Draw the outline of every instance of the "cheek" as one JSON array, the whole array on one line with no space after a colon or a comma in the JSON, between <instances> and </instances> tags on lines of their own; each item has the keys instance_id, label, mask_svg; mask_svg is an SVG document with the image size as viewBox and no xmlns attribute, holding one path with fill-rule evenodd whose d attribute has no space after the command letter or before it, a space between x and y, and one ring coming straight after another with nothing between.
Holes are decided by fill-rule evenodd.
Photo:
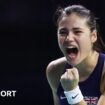
<instances>
[{"instance_id":1,"label":"cheek","mask_svg":"<svg viewBox=\"0 0 105 105\"><path fill-rule=\"evenodd\" d=\"M63 45L65 38L63 37L58 37L58 43L62 45Z\"/></svg>"},{"instance_id":2,"label":"cheek","mask_svg":"<svg viewBox=\"0 0 105 105\"><path fill-rule=\"evenodd\" d=\"M91 49L92 45L91 41L89 37L84 37L86 38L83 38L79 40L80 46L84 51L85 48L85 51L89 51Z\"/></svg>"}]
</instances>

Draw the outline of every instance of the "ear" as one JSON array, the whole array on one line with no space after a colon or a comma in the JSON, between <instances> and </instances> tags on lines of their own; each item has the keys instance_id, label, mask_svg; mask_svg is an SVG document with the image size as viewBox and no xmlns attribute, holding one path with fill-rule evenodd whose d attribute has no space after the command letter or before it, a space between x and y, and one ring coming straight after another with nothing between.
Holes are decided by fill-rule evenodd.
<instances>
[{"instance_id":1,"label":"ear","mask_svg":"<svg viewBox=\"0 0 105 105\"><path fill-rule=\"evenodd\" d=\"M98 31L94 30L93 31L91 34L91 42L94 43L97 41L97 32Z\"/></svg>"}]
</instances>

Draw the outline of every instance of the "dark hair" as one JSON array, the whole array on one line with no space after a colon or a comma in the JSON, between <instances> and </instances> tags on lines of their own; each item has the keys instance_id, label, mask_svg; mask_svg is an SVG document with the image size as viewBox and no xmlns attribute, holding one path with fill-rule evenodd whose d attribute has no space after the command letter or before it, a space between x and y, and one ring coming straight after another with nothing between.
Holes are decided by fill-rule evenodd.
<instances>
[{"instance_id":1,"label":"dark hair","mask_svg":"<svg viewBox=\"0 0 105 105\"><path fill-rule=\"evenodd\" d=\"M89 27L91 31L96 30L97 30L97 41L94 43L93 48L93 49L99 52L104 52L105 48L104 42L102 40L101 36L99 34L99 28L97 23L97 19L93 13L88 9L81 5L72 5L70 6L69 6L65 8L58 8L56 12L55 13L56 24L58 27L58 25L61 19L62 21L62 18L68 16L73 13L75 13L79 16L82 17L87 18L87 24Z\"/></svg>"}]
</instances>

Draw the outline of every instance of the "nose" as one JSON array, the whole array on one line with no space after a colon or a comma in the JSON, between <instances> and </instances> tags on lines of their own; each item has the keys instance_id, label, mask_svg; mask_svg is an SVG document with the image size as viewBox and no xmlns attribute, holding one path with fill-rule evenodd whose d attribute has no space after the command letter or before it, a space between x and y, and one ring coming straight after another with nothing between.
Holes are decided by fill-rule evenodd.
<instances>
[{"instance_id":1,"label":"nose","mask_svg":"<svg viewBox=\"0 0 105 105\"><path fill-rule=\"evenodd\" d=\"M65 40L68 41L74 41L74 34L71 32L70 31L68 35L67 35Z\"/></svg>"}]
</instances>

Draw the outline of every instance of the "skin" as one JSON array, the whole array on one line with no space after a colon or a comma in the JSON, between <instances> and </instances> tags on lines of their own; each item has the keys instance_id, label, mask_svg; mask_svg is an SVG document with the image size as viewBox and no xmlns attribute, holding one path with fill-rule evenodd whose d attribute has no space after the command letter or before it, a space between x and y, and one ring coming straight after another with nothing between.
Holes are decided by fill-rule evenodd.
<instances>
[{"instance_id":1,"label":"skin","mask_svg":"<svg viewBox=\"0 0 105 105\"><path fill-rule=\"evenodd\" d=\"M59 22L58 27L58 43L60 48L64 55L64 57L58 59L51 62L47 67L46 72L47 78L52 90L54 101L54 105L59 105L58 102L58 97L56 93L60 81L62 85L62 86L65 91L69 91L75 88L78 84L78 82L83 81L85 81L90 75L94 69L96 65L98 60L99 54L98 52L93 50L92 48L94 43L97 39L97 34L96 30L95 30L91 32L89 27L87 24L87 18L84 18L79 16L75 13L72 13L72 14L66 17L63 17L61 21ZM97 105L104 105L105 103L105 62L104 65L101 82L100 87L101 90L100 90L102 94L99 100ZM66 52L66 48L69 47L73 47L71 46L75 47L74 46L78 48L78 53L73 55L71 53L71 55ZM71 69L67 69L65 73L63 74L64 67L66 63L68 63L72 65L74 67ZM75 105L86 105L86 102L83 100L77 104Z\"/></svg>"}]
</instances>

